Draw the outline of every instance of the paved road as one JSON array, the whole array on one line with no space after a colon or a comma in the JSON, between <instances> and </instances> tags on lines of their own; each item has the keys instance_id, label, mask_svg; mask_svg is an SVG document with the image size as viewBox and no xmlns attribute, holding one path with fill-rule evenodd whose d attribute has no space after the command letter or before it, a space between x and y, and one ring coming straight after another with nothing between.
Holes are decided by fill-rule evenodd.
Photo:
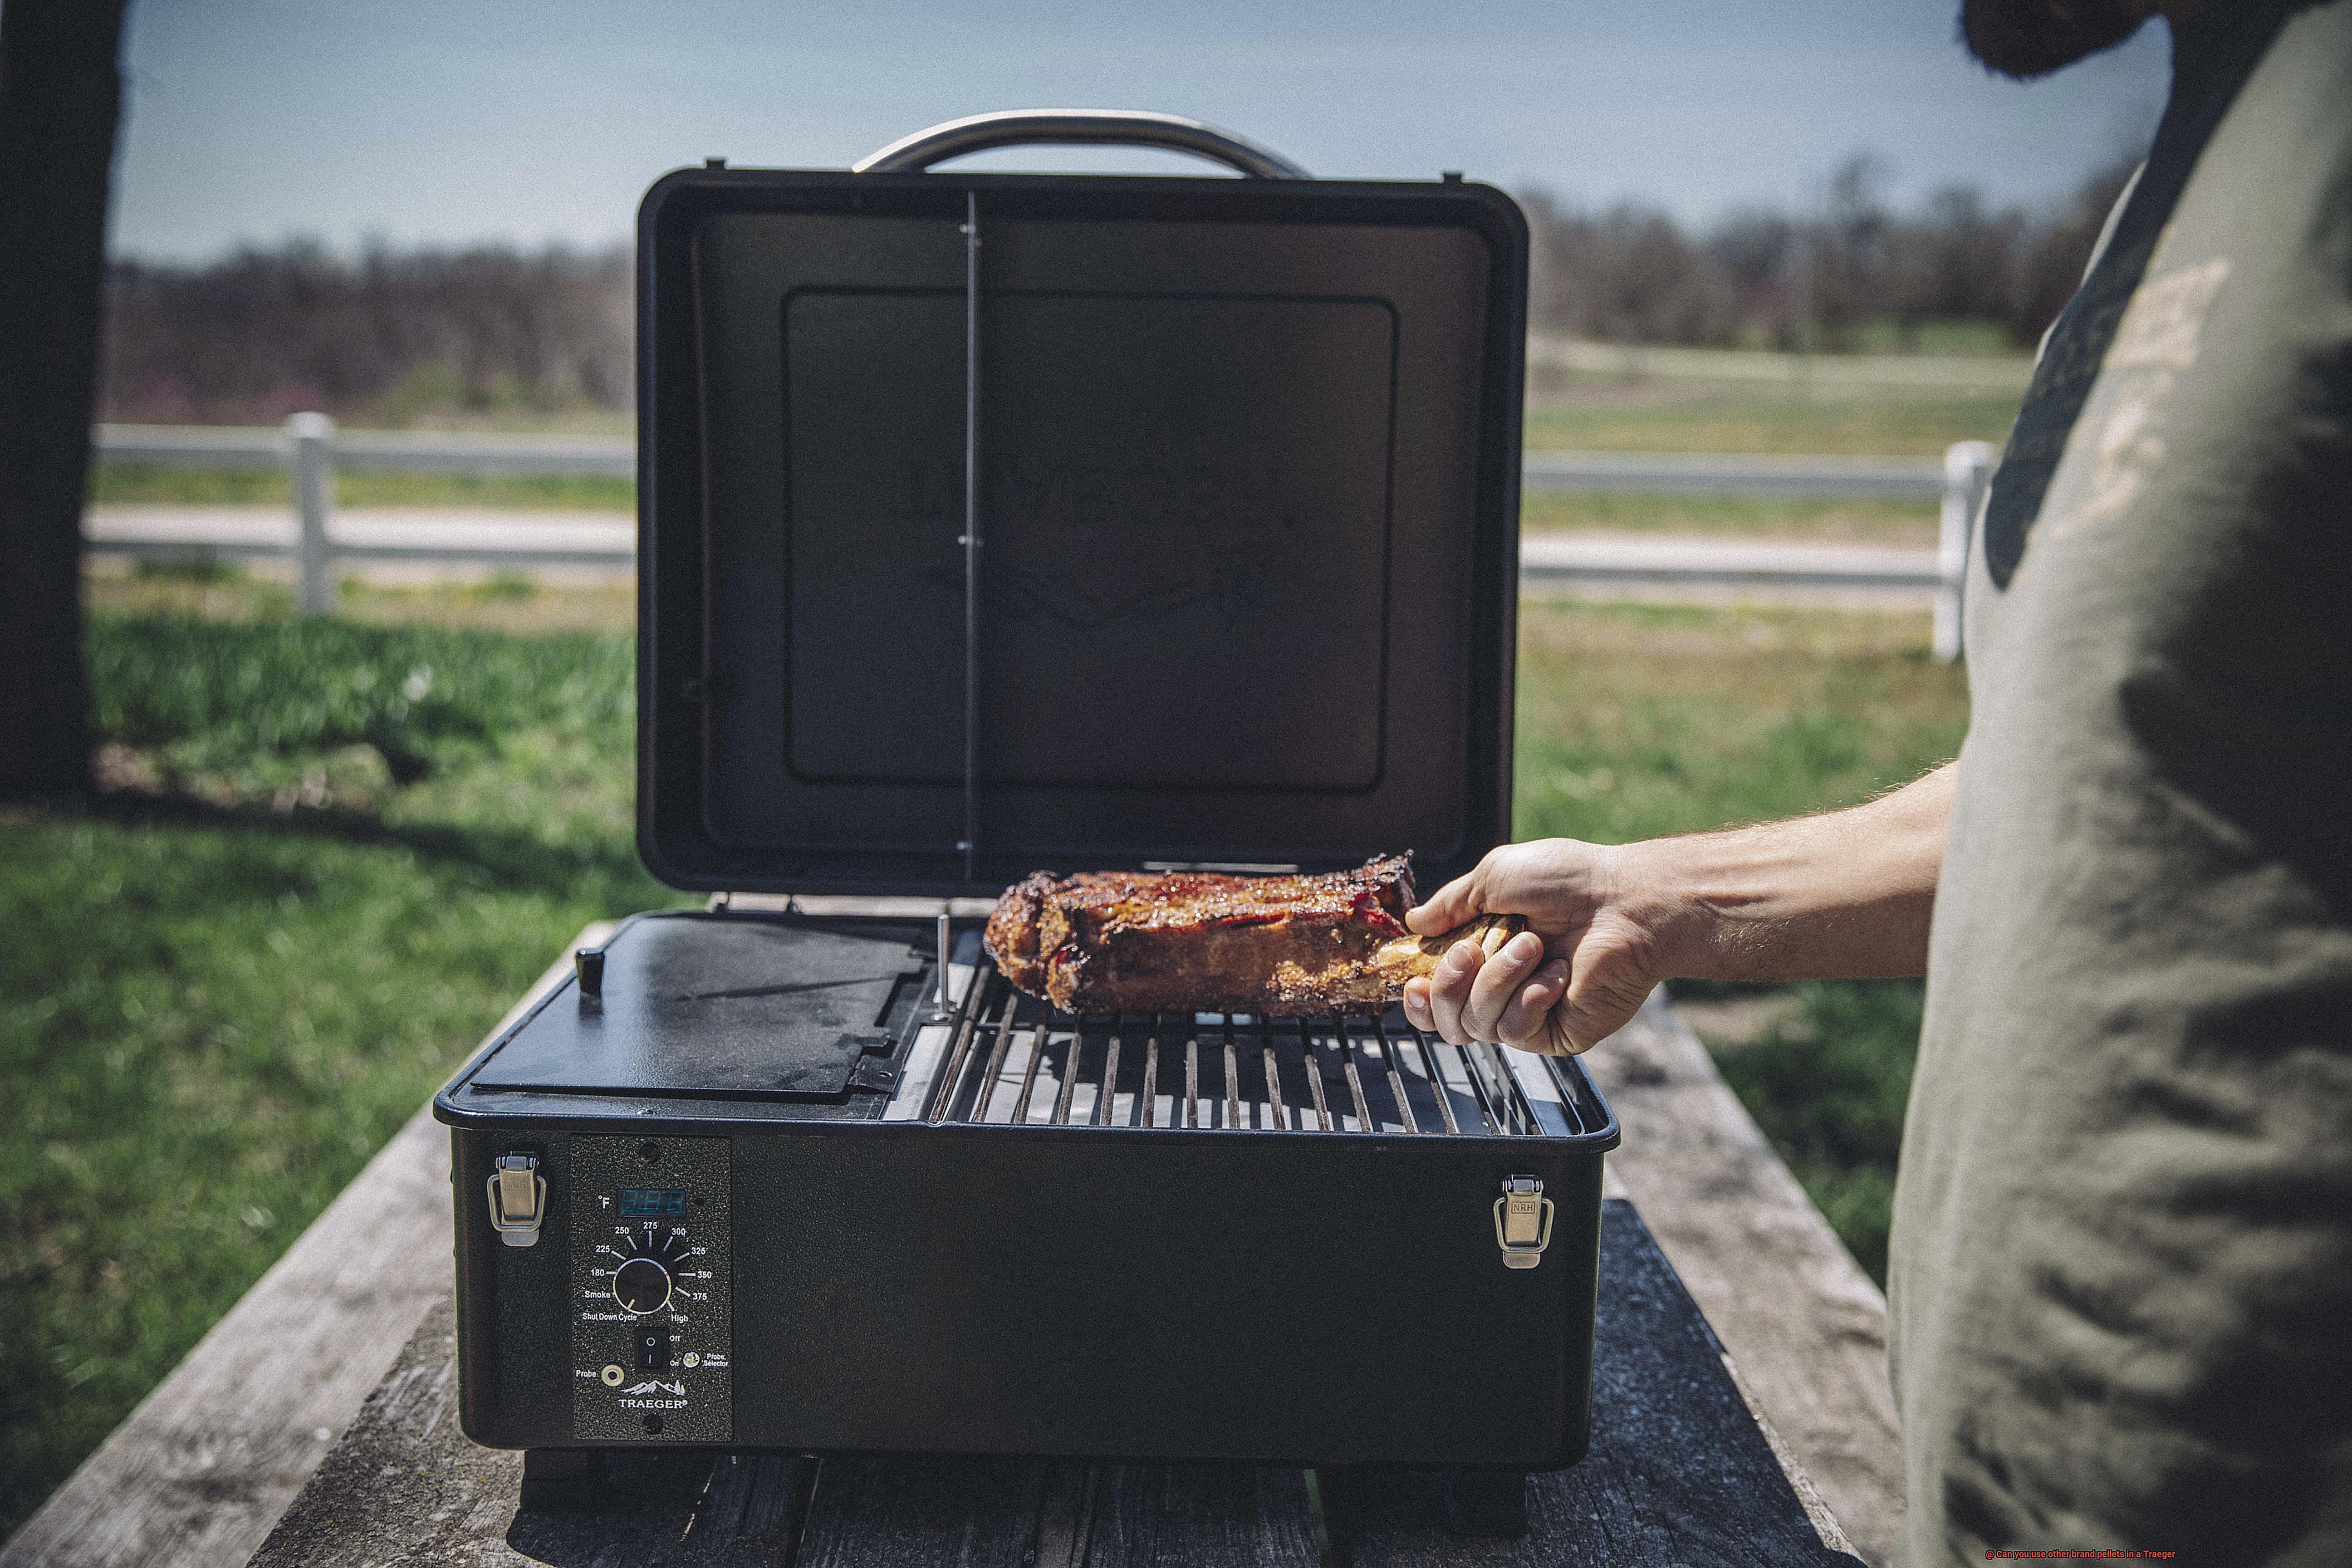
<instances>
[{"instance_id":1,"label":"paved road","mask_svg":"<svg viewBox=\"0 0 2352 1568\"><path fill-rule=\"evenodd\" d=\"M1587 532L1528 534L1522 545L1522 583L1527 592L1601 595L1620 598L1756 596L1926 605L1938 579L1936 551L1794 542ZM623 513L349 508L334 514L331 533L341 556L337 570L405 576L449 566L632 570L635 521ZM296 545L297 525L286 508L107 504L89 510L85 534L96 552L148 554L202 549L232 558L283 558Z\"/></svg>"}]
</instances>

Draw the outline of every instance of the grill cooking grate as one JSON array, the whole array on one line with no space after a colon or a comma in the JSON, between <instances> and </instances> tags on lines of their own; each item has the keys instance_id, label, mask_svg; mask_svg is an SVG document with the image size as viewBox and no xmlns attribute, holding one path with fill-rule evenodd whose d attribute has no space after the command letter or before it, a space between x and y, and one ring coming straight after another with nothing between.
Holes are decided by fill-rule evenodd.
<instances>
[{"instance_id":1,"label":"grill cooking grate","mask_svg":"<svg viewBox=\"0 0 2352 1568\"><path fill-rule=\"evenodd\" d=\"M1605 1119L1578 1074L1558 1072L1549 1060L1483 1044L1462 1049L1408 1026L1397 1008L1380 1019L1324 1020L1210 1014L1168 1014L1073 1018L1014 990L989 967L978 974L977 1003L961 1010L923 1113L933 1123L1517 1136L1570 1135L1598 1130Z\"/></svg>"}]
</instances>

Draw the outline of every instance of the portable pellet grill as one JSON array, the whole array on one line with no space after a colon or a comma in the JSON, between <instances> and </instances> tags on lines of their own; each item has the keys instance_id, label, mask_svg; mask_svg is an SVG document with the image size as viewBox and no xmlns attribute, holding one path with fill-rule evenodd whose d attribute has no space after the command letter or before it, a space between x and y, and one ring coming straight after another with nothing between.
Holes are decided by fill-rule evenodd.
<instances>
[{"instance_id":1,"label":"portable pellet grill","mask_svg":"<svg viewBox=\"0 0 2352 1568\"><path fill-rule=\"evenodd\" d=\"M636 915L436 1097L453 1134L463 1426L478 1443L538 1450L687 1445L1543 1469L1576 1461L1587 1445L1601 1173L1617 1125L1577 1063L1452 1045L1402 1023L1193 1015L1069 1018L1010 990L982 952L978 917L930 913L1044 868L1334 868L1412 846L1425 886L1467 868L1507 832L1526 228L1507 195L1467 183L1325 182L1239 139L1169 116L1056 112L980 117L913 136L848 173L690 169L656 184L640 210L639 851L664 881L715 894L709 911ZM931 174L929 163L982 148L1047 140L1173 146L1228 163L1244 178ZM904 915L741 908L749 895L866 894Z\"/></svg>"}]
</instances>

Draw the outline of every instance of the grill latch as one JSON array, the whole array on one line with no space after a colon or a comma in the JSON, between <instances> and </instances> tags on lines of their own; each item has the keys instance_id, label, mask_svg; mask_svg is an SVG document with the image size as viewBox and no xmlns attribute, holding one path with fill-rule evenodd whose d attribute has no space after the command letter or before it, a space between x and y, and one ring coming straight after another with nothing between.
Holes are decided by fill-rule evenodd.
<instances>
[{"instance_id":1,"label":"grill latch","mask_svg":"<svg viewBox=\"0 0 2352 1568\"><path fill-rule=\"evenodd\" d=\"M1551 1235L1555 1205L1544 1195L1542 1180L1531 1175L1516 1175L1505 1179L1493 1209L1496 1236L1507 1268L1528 1269L1537 1268Z\"/></svg>"},{"instance_id":2,"label":"grill latch","mask_svg":"<svg viewBox=\"0 0 2352 1568\"><path fill-rule=\"evenodd\" d=\"M526 1247L536 1246L546 1208L547 1182L537 1174L538 1158L529 1152L511 1152L496 1157L488 1186L491 1225L508 1247Z\"/></svg>"}]
</instances>

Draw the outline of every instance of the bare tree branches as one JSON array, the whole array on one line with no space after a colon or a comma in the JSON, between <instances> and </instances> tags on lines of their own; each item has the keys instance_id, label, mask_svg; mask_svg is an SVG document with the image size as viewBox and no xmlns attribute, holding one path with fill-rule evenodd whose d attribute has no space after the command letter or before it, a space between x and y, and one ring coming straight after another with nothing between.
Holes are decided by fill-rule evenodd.
<instances>
[{"instance_id":1,"label":"bare tree branches","mask_svg":"<svg viewBox=\"0 0 2352 1568\"><path fill-rule=\"evenodd\" d=\"M2127 179L2134 160L2123 160L2092 175L2063 212L2039 220L2017 209L1992 211L1974 189L1955 185L1936 192L1912 215L1897 215L1881 198L1885 169L1866 155L1849 160L1832 176L1821 211L1801 217L1764 208L1734 214L1700 236L1688 235L1663 211L1628 204L1596 214L1569 209L1539 192L1526 198L1535 238L1534 320L1550 331L1617 342L1842 351L1853 349L1865 327L1885 322L1906 346L1930 320L1999 321L2017 345L2031 345L2070 297L2106 211Z\"/></svg>"},{"instance_id":2,"label":"bare tree branches","mask_svg":"<svg viewBox=\"0 0 2352 1568\"><path fill-rule=\"evenodd\" d=\"M633 394L630 253L625 250L374 250L352 260L297 242L194 268L123 261L111 268L102 408L110 419L268 424L299 408L320 408L350 421L397 425L425 416L548 414L575 408L626 410ZM1967 186L1937 191L1912 214L1895 213L1882 198L1883 168L1859 156L1836 172L1820 210L1804 216L1750 208L1694 236L1662 211L1627 203L1599 213L1570 209L1538 191L1526 197L1535 240L1533 320L1541 330L1617 342L1843 351L1888 324L1899 344L1938 319L2000 322L2014 342L2030 345L2066 300L2128 162L2101 172L2054 217L1994 210Z\"/></svg>"},{"instance_id":3,"label":"bare tree branches","mask_svg":"<svg viewBox=\"0 0 2352 1568\"><path fill-rule=\"evenodd\" d=\"M301 408L398 425L425 412L549 413L574 407L627 409L633 394L630 255L623 247L586 255L554 247L529 255L504 248L398 253L378 248L352 262L300 242L274 250L247 249L207 267L186 268L122 261L110 269L104 409L110 419L267 424Z\"/></svg>"}]
</instances>

